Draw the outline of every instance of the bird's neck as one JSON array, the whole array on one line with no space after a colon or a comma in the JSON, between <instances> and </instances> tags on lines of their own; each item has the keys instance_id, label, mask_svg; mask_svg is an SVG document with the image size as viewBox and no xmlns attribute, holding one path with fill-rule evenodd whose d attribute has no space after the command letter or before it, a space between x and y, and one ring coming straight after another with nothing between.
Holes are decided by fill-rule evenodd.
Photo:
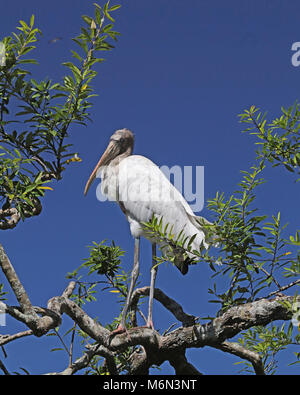
<instances>
[{"instance_id":1,"label":"bird's neck","mask_svg":"<svg viewBox=\"0 0 300 395\"><path fill-rule=\"evenodd\" d=\"M124 159L132 154L132 149L133 151L132 147L128 147L126 151L121 154L120 154L115 158L112 160L111 165L117 165Z\"/></svg>"}]
</instances>

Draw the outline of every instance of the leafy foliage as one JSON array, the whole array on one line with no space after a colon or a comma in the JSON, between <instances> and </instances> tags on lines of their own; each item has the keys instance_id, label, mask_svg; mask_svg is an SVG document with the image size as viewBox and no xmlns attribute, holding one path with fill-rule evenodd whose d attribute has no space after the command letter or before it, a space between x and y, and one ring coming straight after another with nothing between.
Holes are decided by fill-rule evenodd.
<instances>
[{"instance_id":1,"label":"leafy foliage","mask_svg":"<svg viewBox=\"0 0 300 395\"><path fill-rule=\"evenodd\" d=\"M226 200L224 194L217 192L216 197L208 202L208 207L215 216L215 227L220 245L217 256L209 250L201 256L203 261L208 263L214 272L212 279L224 274L229 282L225 293L218 293L216 281L208 292L218 298L211 301L221 304L220 314L233 305L250 302L263 295L267 288L273 287L280 289L281 285L279 279L283 274L292 272L296 275L300 275L297 270L299 255L293 257L291 251L285 251L288 247L287 242L282 235L286 225L280 226L280 213L272 217L272 222L266 222L266 215L258 214L258 209L254 205L256 197L256 189L263 184L264 180L261 176L265 166L262 162L258 165L253 166L250 172L243 171L243 177L236 192Z\"/></svg>"},{"instance_id":2,"label":"leafy foliage","mask_svg":"<svg viewBox=\"0 0 300 395\"><path fill-rule=\"evenodd\" d=\"M254 327L245 332L242 337L239 338L239 343L249 350L254 351L260 354L264 368L265 374L273 374L277 371L278 363L276 356L279 352L286 349L291 344L300 344L300 334L296 335L294 340L293 337L293 326L290 322L286 330L286 325L276 326L273 324L268 327ZM253 373L252 365L246 361L241 361L245 366L240 372L246 372Z\"/></svg>"},{"instance_id":3,"label":"leafy foliage","mask_svg":"<svg viewBox=\"0 0 300 395\"><path fill-rule=\"evenodd\" d=\"M94 67L105 60L98 56L99 51L110 51L114 46L110 43L117 39L118 33L113 30L113 19L111 13L120 6L109 7L109 2L102 7L95 3L95 17L83 16L83 20L87 26L81 28L81 33L73 39L79 49L78 53L72 49L72 54L75 59L75 63L69 61L64 63L70 73L63 78L63 82L53 82L49 79L38 81L31 77L32 65L37 64L36 59L28 59L27 55L35 49L35 44L41 34L40 30L34 26L35 19L33 14L29 24L21 20L18 28L19 34L15 33L3 39L6 52L6 63L0 67L0 143L0 200L4 204L0 213L0 228L5 229L15 227L20 218L24 218L39 214L41 210L40 200L50 188L43 185L53 179L60 180L66 168L64 164L70 164L76 156L71 150L72 145L67 142L70 132L70 126L75 123L83 125L90 119L88 109L92 106L91 99L94 95L91 83L97 74ZM14 214L14 221L7 220ZM20 108L16 113L15 107Z\"/></svg>"},{"instance_id":4,"label":"leafy foliage","mask_svg":"<svg viewBox=\"0 0 300 395\"><path fill-rule=\"evenodd\" d=\"M240 116L241 123L242 122L250 125L244 131L255 135L259 141L255 144L258 144L260 148L257 152L258 157L267 159L273 166L277 166L282 165L289 171L296 174L300 174L300 115L299 104L297 103L287 109L283 107L281 108L282 114L279 118L276 118L271 122L267 124L266 115L261 113L255 106L251 106L249 110L245 110Z\"/></svg>"},{"instance_id":5,"label":"leafy foliage","mask_svg":"<svg viewBox=\"0 0 300 395\"><path fill-rule=\"evenodd\" d=\"M8 293L5 291L4 290L4 286L1 282L0 284L0 302L6 300L6 299L5 295Z\"/></svg>"},{"instance_id":6,"label":"leafy foliage","mask_svg":"<svg viewBox=\"0 0 300 395\"><path fill-rule=\"evenodd\" d=\"M114 277L116 272L119 270L121 263L119 257L123 255L124 253L120 248L115 246L114 241L110 247L104 244L103 240L100 244L93 242L94 246L89 246L90 252L90 257L85 260L84 266L90 268L89 274L96 272L101 275L105 274L110 277Z\"/></svg>"}]
</instances>

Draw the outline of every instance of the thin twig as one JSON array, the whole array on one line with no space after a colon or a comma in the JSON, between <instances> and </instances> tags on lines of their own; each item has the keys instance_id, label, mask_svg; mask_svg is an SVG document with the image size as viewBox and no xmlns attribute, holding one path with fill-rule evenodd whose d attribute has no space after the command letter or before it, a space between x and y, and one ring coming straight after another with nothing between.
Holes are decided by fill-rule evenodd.
<instances>
[{"instance_id":1,"label":"thin twig","mask_svg":"<svg viewBox=\"0 0 300 395\"><path fill-rule=\"evenodd\" d=\"M1 360L0 361L0 368L4 373L6 375L10 375L10 374Z\"/></svg>"},{"instance_id":2,"label":"thin twig","mask_svg":"<svg viewBox=\"0 0 300 395\"><path fill-rule=\"evenodd\" d=\"M270 293L266 298L268 298L277 294L280 292L284 291L289 288L293 287L295 285L300 284L300 279L299 279L287 285L281 287L277 290Z\"/></svg>"},{"instance_id":3,"label":"thin twig","mask_svg":"<svg viewBox=\"0 0 300 395\"><path fill-rule=\"evenodd\" d=\"M3 346L8 343L17 339L32 335L33 333L33 331L31 330L27 330L25 331L19 332L12 335L7 334L5 335L1 335L0 333L0 346Z\"/></svg>"}]
</instances>

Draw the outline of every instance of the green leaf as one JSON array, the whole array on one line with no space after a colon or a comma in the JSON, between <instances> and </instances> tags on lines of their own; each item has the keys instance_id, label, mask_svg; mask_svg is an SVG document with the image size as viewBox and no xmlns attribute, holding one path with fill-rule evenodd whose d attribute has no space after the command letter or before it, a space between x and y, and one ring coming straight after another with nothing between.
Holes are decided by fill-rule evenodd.
<instances>
[{"instance_id":1,"label":"green leaf","mask_svg":"<svg viewBox=\"0 0 300 395\"><path fill-rule=\"evenodd\" d=\"M85 54L87 54L88 50L87 43L85 41L81 40L78 38L72 38L73 41L77 44L84 50Z\"/></svg>"},{"instance_id":2,"label":"green leaf","mask_svg":"<svg viewBox=\"0 0 300 395\"><path fill-rule=\"evenodd\" d=\"M102 30L105 34L107 32L113 28L113 24L110 24L106 25L105 28L104 26Z\"/></svg>"},{"instance_id":3,"label":"green leaf","mask_svg":"<svg viewBox=\"0 0 300 395\"><path fill-rule=\"evenodd\" d=\"M32 28L34 24L35 18L35 17L33 14L30 19L30 27Z\"/></svg>"},{"instance_id":4,"label":"green leaf","mask_svg":"<svg viewBox=\"0 0 300 395\"><path fill-rule=\"evenodd\" d=\"M21 25L23 29L23 31L31 30L30 29L28 25L27 25L25 21L21 20L19 22Z\"/></svg>"},{"instance_id":5,"label":"green leaf","mask_svg":"<svg viewBox=\"0 0 300 395\"><path fill-rule=\"evenodd\" d=\"M18 64L38 64L38 62L34 59L20 59L22 60L18 60Z\"/></svg>"},{"instance_id":6,"label":"green leaf","mask_svg":"<svg viewBox=\"0 0 300 395\"><path fill-rule=\"evenodd\" d=\"M79 54L75 51L71 50L72 53L74 57L80 61L81 63L82 61L82 59Z\"/></svg>"},{"instance_id":7,"label":"green leaf","mask_svg":"<svg viewBox=\"0 0 300 395\"><path fill-rule=\"evenodd\" d=\"M51 352L56 351L64 351L64 349L59 347L55 348L53 348L50 350Z\"/></svg>"},{"instance_id":8,"label":"green leaf","mask_svg":"<svg viewBox=\"0 0 300 395\"><path fill-rule=\"evenodd\" d=\"M283 163L286 169L291 172L294 172L294 168L289 165L285 163Z\"/></svg>"},{"instance_id":9,"label":"green leaf","mask_svg":"<svg viewBox=\"0 0 300 395\"><path fill-rule=\"evenodd\" d=\"M110 7L108 11L114 11L120 8L122 6L120 5L114 5L116 6L112 6L111 9Z\"/></svg>"},{"instance_id":10,"label":"green leaf","mask_svg":"<svg viewBox=\"0 0 300 395\"><path fill-rule=\"evenodd\" d=\"M101 20L102 16L101 18L101 13L99 9L100 8L95 8L95 18L98 25L100 26L102 22Z\"/></svg>"}]
</instances>

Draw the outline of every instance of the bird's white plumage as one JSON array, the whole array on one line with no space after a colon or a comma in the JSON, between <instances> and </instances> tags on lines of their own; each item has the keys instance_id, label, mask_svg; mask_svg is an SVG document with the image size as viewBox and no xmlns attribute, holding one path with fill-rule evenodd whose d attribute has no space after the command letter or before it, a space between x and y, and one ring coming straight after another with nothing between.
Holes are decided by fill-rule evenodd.
<instances>
[{"instance_id":1,"label":"bird's white plumage","mask_svg":"<svg viewBox=\"0 0 300 395\"><path fill-rule=\"evenodd\" d=\"M153 215L158 218L163 218L163 226L168 224L173 227L172 232L176 238L183 229L185 236L191 237L196 234L197 235L193 242L192 249L199 249L201 242L207 248L204 233L194 220L192 221L194 214L186 201L182 195L170 182L159 168L150 160L145 157L138 155L132 155L121 160L118 166L111 164L102 169L102 193L107 196L110 200L116 200L122 204L129 222L132 235L135 237L143 236L149 239L143 230L142 223L151 220Z\"/></svg>"},{"instance_id":2,"label":"bird's white plumage","mask_svg":"<svg viewBox=\"0 0 300 395\"><path fill-rule=\"evenodd\" d=\"M132 154L134 139L133 133L127 129L119 129L111 137L108 145L90 176L85 186L84 193L86 195L91 184L100 169L102 181L101 188L103 194L107 196L109 200L117 201L129 221L131 233L135 239L134 260L130 284L120 323L114 334L125 332L127 313L130 305L133 292L139 273L139 257L140 235L148 238L152 243L152 260L147 327L154 329L152 318L152 310L157 269L156 256L156 244L159 244L164 255L169 252L172 256L172 261L182 274L186 274L188 270L188 265L194 261L195 255L189 251L188 256L177 248L168 248L171 244L171 239L161 241L161 238L145 233L143 223L151 220L153 216L162 221L163 230L169 224L168 232L171 230L173 240L177 240L181 232L189 238L195 236L191 245L192 250L199 250L201 245L207 248L210 243L214 243L213 237L209 236L211 240L205 238L207 234L205 225L209 222L203 218L195 216L190 207L182 195L170 182L159 168L150 160L142 156Z\"/></svg>"}]
</instances>

